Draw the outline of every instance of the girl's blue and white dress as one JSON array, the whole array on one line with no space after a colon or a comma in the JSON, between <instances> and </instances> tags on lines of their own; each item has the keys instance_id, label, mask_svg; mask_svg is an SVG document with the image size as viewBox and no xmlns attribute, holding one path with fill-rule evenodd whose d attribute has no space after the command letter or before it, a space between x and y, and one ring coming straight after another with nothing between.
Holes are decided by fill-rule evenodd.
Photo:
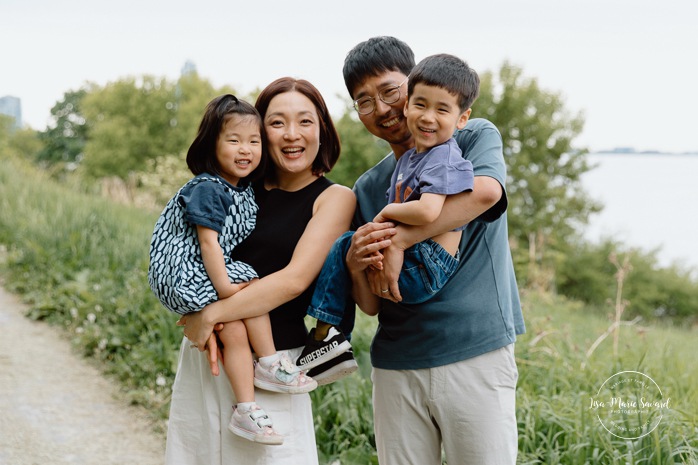
<instances>
[{"instance_id":1,"label":"girl's blue and white dress","mask_svg":"<svg viewBox=\"0 0 698 465\"><path fill-rule=\"evenodd\" d=\"M248 264L230 259L232 250L249 235L254 228L258 206L255 202L253 189L249 186L237 188L218 176L201 174L186 183L167 204L155 225L150 246L150 260L148 278L151 289L166 308L178 314L185 314L197 311L218 299L217 293L204 267L196 226L201 225L219 232L219 243L222 249L229 278L234 283L246 282L258 277L254 269Z\"/></svg>"}]
</instances>

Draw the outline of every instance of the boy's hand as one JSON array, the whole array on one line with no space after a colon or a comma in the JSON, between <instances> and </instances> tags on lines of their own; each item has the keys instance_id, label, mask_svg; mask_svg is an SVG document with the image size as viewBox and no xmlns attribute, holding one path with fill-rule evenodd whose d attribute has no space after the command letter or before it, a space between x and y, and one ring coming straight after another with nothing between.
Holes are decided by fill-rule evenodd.
<instances>
[{"instance_id":1,"label":"boy's hand","mask_svg":"<svg viewBox=\"0 0 698 465\"><path fill-rule=\"evenodd\" d=\"M390 245L390 238L394 235L396 231L392 223L367 223L356 230L352 238L351 244L345 258L346 264L350 272L364 271L369 266L381 266L382 254L378 251Z\"/></svg>"}]
</instances>

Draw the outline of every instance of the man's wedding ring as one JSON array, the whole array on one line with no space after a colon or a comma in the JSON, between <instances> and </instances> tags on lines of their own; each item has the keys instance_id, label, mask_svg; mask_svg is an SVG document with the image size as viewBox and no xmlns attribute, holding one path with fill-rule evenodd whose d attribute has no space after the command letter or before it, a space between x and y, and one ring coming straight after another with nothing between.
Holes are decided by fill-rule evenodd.
<instances>
[{"instance_id":1,"label":"man's wedding ring","mask_svg":"<svg viewBox=\"0 0 698 465\"><path fill-rule=\"evenodd\" d=\"M381 293L385 293L389 292L389 289L381 289Z\"/></svg>"}]
</instances>

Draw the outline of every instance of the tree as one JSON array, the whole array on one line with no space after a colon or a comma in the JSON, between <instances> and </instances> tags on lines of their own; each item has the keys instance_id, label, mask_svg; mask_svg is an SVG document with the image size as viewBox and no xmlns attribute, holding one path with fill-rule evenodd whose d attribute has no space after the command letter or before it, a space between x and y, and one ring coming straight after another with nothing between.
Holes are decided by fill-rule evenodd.
<instances>
[{"instance_id":1,"label":"tree","mask_svg":"<svg viewBox=\"0 0 698 465\"><path fill-rule=\"evenodd\" d=\"M586 150L573 147L573 141L581 132L584 122L582 114L571 115L566 111L562 97L557 93L546 91L540 88L536 79L525 78L521 69L505 62L496 77L489 71L482 75L480 96L473 108L473 117L481 116L489 119L501 130L504 146L504 155L508 170L507 191L509 202L509 224L515 260L529 265L527 269L517 269L518 276L531 284L541 278L540 271L544 272L543 281L548 281L549 275L568 250L568 241L575 236L579 226L587 222L589 214L599 211L600 206L582 191L580 176L590 168L586 159Z\"/></svg>"},{"instance_id":2,"label":"tree","mask_svg":"<svg viewBox=\"0 0 698 465\"><path fill-rule=\"evenodd\" d=\"M55 104L51 110L51 123L44 131L40 133L40 137L44 144L43 148L37 155L38 161L54 164L62 162L69 164L78 162L82 157L88 134L88 129L85 118L82 113L82 102L88 91L87 87L74 91L69 91L64 94L63 99Z\"/></svg>"},{"instance_id":3,"label":"tree","mask_svg":"<svg viewBox=\"0 0 698 465\"><path fill-rule=\"evenodd\" d=\"M173 100L176 106L175 136L177 140L177 154L186 151L195 137L206 106L214 97L226 93L234 93L228 86L217 89L207 80L201 78L195 70L187 72L180 77L175 86Z\"/></svg>"},{"instance_id":4,"label":"tree","mask_svg":"<svg viewBox=\"0 0 698 465\"><path fill-rule=\"evenodd\" d=\"M174 153L178 148L174 129L176 125L176 106L173 100L174 85L163 78L156 78L152 76L145 76L138 78L129 78L108 84L102 88L96 88L86 96L83 102L83 110L89 126L90 136L85 147L85 154L82 169L92 177L117 176L125 180L130 173L144 168L146 160L154 158L162 154Z\"/></svg>"},{"instance_id":5,"label":"tree","mask_svg":"<svg viewBox=\"0 0 698 465\"><path fill-rule=\"evenodd\" d=\"M151 76L131 77L111 83L101 88L95 87L84 97L83 108L90 136L85 147L85 155L82 168L85 174L95 178L114 176L126 179L133 173L147 169L144 162L168 155L180 156L187 150L195 135L206 105L212 98L222 93L231 92L227 87L217 90L206 80L202 79L193 71L185 74L176 82Z\"/></svg>"},{"instance_id":6,"label":"tree","mask_svg":"<svg viewBox=\"0 0 698 465\"><path fill-rule=\"evenodd\" d=\"M23 160L33 160L42 147L42 143L36 131L28 127L20 129L15 128L14 118L0 113L0 159L12 157Z\"/></svg>"}]
</instances>

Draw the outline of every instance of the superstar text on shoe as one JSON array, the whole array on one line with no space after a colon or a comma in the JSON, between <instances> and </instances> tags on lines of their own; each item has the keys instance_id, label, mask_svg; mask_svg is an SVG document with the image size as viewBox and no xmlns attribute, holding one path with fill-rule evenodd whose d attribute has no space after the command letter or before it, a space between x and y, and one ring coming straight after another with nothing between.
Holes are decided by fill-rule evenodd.
<instances>
[{"instance_id":1,"label":"superstar text on shoe","mask_svg":"<svg viewBox=\"0 0 698 465\"><path fill-rule=\"evenodd\" d=\"M349 350L309 371L308 374L317 382L319 386L329 384L347 376L358 370L358 365L354 358L352 349L350 348Z\"/></svg>"},{"instance_id":2,"label":"superstar text on shoe","mask_svg":"<svg viewBox=\"0 0 698 465\"><path fill-rule=\"evenodd\" d=\"M299 367L304 370L309 370L322 364L345 352L351 348L351 344L346 339L342 333L333 326L329 330L327 336L321 341L316 341L314 336L316 328L311 329L310 333L306 341L306 345L296 362Z\"/></svg>"}]
</instances>

